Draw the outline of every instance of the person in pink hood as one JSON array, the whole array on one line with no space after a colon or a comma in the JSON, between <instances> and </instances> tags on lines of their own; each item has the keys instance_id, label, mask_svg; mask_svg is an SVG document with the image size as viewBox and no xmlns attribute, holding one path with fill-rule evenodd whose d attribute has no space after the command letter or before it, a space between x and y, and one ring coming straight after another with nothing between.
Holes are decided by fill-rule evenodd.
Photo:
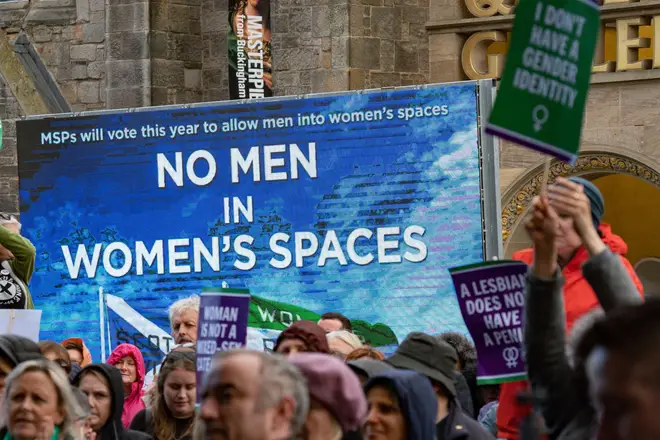
<instances>
[{"instance_id":1,"label":"person in pink hood","mask_svg":"<svg viewBox=\"0 0 660 440\"><path fill-rule=\"evenodd\" d=\"M145 367L142 355L136 346L129 344L120 344L111 354L106 362L118 368L121 374L124 388L124 404L122 416L122 423L125 428L128 428L135 415L145 407L142 397L144 393L143 388L145 377Z\"/></svg>"}]
</instances>

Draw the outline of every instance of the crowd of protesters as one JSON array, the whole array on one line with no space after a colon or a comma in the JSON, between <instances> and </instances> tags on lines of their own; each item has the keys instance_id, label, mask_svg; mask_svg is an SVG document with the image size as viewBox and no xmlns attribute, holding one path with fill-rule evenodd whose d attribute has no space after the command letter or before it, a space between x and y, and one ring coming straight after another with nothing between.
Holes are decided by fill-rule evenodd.
<instances>
[{"instance_id":1,"label":"crowd of protesters","mask_svg":"<svg viewBox=\"0 0 660 440\"><path fill-rule=\"evenodd\" d=\"M179 300L169 308L171 332L177 345L163 360L151 386L145 386L145 363L137 346L119 344L104 363L95 363L81 338L36 343L16 335L0 335L0 427L4 440L247 440L339 440L344 439L399 440L511 439L660 440L660 338L660 301L644 299L642 286L625 256L626 244L603 223L604 201L598 189L585 179L560 179L534 200L526 227L534 246L514 256L530 265L526 288L524 345L529 381L485 386L477 385L478 354L467 336L455 332L433 335L413 331L389 357L364 343L353 331L350 320L338 313L325 313L318 322L296 321L280 334L271 353L241 349L217 354L202 384L197 382L195 349L200 302L198 295ZM13 216L0 215L0 264L6 281L23 294L22 306L31 304L28 286L34 264L34 246L20 235L20 225Z\"/></svg>"}]
</instances>

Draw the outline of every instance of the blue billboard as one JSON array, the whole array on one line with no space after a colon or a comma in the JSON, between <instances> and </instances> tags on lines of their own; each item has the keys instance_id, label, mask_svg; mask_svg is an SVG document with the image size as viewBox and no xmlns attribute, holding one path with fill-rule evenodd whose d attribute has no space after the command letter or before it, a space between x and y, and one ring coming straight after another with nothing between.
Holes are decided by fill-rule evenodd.
<instances>
[{"instance_id":1,"label":"blue billboard","mask_svg":"<svg viewBox=\"0 0 660 440\"><path fill-rule=\"evenodd\" d=\"M166 311L171 302L210 287L248 288L253 298L250 314L252 337L271 340L294 319L312 319L327 311L340 312L361 325L363 338L387 351L411 331L435 333L450 330L466 332L447 269L484 260L484 248L477 91L476 83L459 84L184 107L96 113L18 121L18 133L21 215L25 235L37 246L37 267L30 286L36 308L43 309L41 339L84 338L96 360L120 342L132 342L157 357L172 345Z\"/></svg>"}]
</instances>

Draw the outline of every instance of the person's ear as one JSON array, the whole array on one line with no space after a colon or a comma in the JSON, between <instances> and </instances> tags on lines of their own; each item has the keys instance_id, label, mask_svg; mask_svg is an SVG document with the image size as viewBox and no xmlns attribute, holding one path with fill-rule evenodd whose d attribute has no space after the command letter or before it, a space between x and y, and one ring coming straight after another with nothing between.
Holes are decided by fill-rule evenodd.
<instances>
[{"instance_id":1,"label":"person's ear","mask_svg":"<svg viewBox=\"0 0 660 440\"><path fill-rule=\"evenodd\" d=\"M291 428L292 422L295 416L296 408L296 403L292 398L287 396L280 400L279 404L274 408L275 410L274 419L272 425L273 434L277 433L280 438L288 438L297 433L291 432Z\"/></svg>"}]
</instances>

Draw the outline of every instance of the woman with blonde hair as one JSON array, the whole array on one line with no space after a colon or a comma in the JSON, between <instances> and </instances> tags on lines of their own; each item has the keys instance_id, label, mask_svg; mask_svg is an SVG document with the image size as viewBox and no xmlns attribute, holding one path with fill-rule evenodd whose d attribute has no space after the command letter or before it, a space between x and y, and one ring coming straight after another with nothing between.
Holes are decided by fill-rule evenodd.
<instances>
[{"instance_id":1,"label":"woman with blonde hair","mask_svg":"<svg viewBox=\"0 0 660 440\"><path fill-rule=\"evenodd\" d=\"M12 371L7 378L0 418L0 437L18 440L41 440L45 439L56 440L78 440L78 434L76 422L84 415L70 387L68 379L63 370L56 364L47 360L33 360L21 364Z\"/></svg>"},{"instance_id":2,"label":"woman with blonde hair","mask_svg":"<svg viewBox=\"0 0 660 440\"><path fill-rule=\"evenodd\" d=\"M136 415L131 424L131 429L148 434L155 440L192 440L195 417L196 387L196 357L194 348L178 348L167 355L161 366L157 383L157 394L151 407L141 411Z\"/></svg>"},{"instance_id":3,"label":"woman with blonde hair","mask_svg":"<svg viewBox=\"0 0 660 440\"><path fill-rule=\"evenodd\" d=\"M334 331L327 334L327 339L330 349L331 354L336 356L343 360L345 360L348 355L355 350L363 347L363 344L355 334L345 330L341 330L339 331Z\"/></svg>"}]
</instances>

